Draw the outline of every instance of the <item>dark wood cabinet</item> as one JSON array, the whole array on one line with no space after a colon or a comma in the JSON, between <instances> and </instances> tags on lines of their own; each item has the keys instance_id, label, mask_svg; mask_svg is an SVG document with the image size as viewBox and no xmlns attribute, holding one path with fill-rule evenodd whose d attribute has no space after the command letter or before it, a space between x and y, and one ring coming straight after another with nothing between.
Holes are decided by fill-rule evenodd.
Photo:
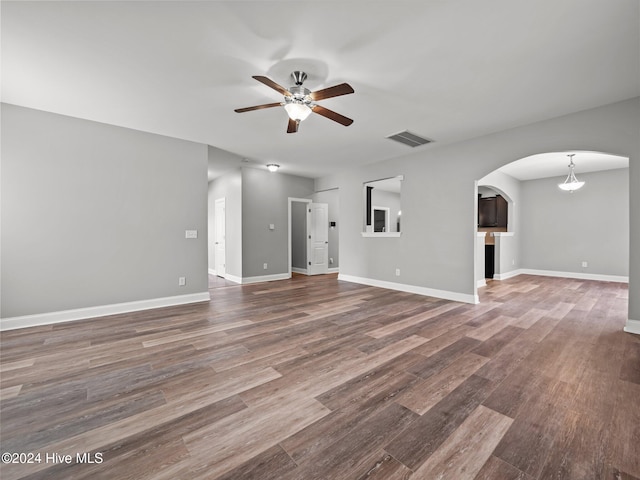
<instances>
[{"instance_id":1,"label":"dark wood cabinet","mask_svg":"<svg viewBox=\"0 0 640 480\"><path fill-rule=\"evenodd\" d=\"M495 197L481 198L478 199L478 227L507 227L508 207L507 201L500 195L496 195Z\"/></svg>"}]
</instances>

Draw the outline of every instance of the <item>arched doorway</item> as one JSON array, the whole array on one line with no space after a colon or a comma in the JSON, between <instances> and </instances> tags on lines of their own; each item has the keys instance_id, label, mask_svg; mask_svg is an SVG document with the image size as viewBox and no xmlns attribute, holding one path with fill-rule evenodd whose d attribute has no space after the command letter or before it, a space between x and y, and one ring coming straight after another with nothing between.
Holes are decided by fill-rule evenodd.
<instances>
[{"instance_id":1,"label":"arched doorway","mask_svg":"<svg viewBox=\"0 0 640 480\"><path fill-rule=\"evenodd\" d=\"M536 154L517 160L495 170L476 182L477 193L487 188L509 199L509 215L508 228L501 232L486 234L495 249L495 271L491 278L502 280L524 273L529 274L608 281L628 282L629 272L629 161L626 157L598 152L574 150ZM575 154L576 175L587 183L584 188L574 193L563 191L557 187L568 176L568 154ZM476 285L481 288L481 262L483 243L479 234L476 250Z\"/></svg>"}]
</instances>

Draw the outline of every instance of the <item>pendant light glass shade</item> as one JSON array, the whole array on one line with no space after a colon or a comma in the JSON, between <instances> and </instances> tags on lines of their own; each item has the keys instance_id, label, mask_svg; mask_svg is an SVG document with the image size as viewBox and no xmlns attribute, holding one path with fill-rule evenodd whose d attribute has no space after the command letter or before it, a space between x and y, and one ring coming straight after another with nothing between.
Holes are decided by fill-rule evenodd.
<instances>
[{"instance_id":1,"label":"pendant light glass shade","mask_svg":"<svg viewBox=\"0 0 640 480\"><path fill-rule=\"evenodd\" d=\"M570 170L569 174L564 182L558 185L561 190L572 192L582 187L586 183L583 181L578 181L575 175L574 170L575 166L573 162L573 156L576 154L570 154L570 163L568 166Z\"/></svg>"},{"instance_id":2,"label":"pendant light glass shade","mask_svg":"<svg viewBox=\"0 0 640 480\"><path fill-rule=\"evenodd\" d=\"M293 120L299 122L305 120L309 116L311 112L311 108L303 103L294 102L288 103L283 106L287 112L288 116Z\"/></svg>"}]
</instances>

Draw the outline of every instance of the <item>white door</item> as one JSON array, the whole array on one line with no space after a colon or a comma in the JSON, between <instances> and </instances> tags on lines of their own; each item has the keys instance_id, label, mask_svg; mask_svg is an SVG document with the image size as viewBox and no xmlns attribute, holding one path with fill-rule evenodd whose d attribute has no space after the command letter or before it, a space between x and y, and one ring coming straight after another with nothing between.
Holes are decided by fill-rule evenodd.
<instances>
[{"instance_id":1,"label":"white door","mask_svg":"<svg viewBox=\"0 0 640 480\"><path fill-rule=\"evenodd\" d=\"M328 204L310 203L307 210L307 220L308 244L307 248L308 274L311 275L324 274L328 272Z\"/></svg>"},{"instance_id":2,"label":"white door","mask_svg":"<svg viewBox=\"0 0 640 480\"><path fill-rule=\"evenodd\" d=\"M215 245L214 251L215 259L215 270L217 276L224 277L226 273L226 257L225 236L226 232L225 203L225 198L215 200L215 239L214 237Z\"/></svg>"}]
</instances>

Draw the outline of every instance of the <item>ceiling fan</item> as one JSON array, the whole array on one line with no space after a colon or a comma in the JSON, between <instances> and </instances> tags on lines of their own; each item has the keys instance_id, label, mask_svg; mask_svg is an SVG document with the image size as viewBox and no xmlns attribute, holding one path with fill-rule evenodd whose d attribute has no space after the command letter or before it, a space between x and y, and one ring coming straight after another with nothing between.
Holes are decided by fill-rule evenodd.
<instances>
[{"instance_id":1,"label":"ceiling fan","mask_svg":"<svg viewBox=\"0 0 640 480\"><path fill-rule=\"evenodd\" d=\"M307 77L307 73L300 71L293 71L291 76L295 84L288 89L283 87L265 76L253 76L253 78L284 95L284 100L281 102L265 104L250 107L235 109L235 112L240 113L283 105L289 117L287 133L296 133L300 123L313 112L346 126L352 125L353 120L315 103L317 101L348 94L355 93L350 84L344 83L313 92L302 86Z\"/></svg>"}]
</instances>

